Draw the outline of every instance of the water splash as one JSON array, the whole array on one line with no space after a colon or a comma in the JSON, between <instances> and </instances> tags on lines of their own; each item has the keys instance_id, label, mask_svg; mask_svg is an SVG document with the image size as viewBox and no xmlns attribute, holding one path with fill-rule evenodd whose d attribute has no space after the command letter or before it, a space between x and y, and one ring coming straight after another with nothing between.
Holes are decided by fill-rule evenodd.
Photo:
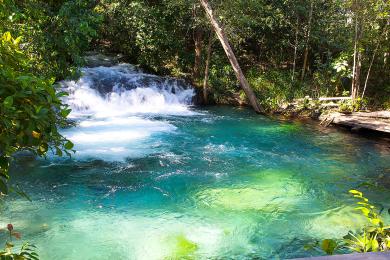
<instances>
[{"instance_id":1,"label":"water splash","mask_svg":"<svg viewBox=\"0 0 390 260\"><path fill-rule=\"evenodd\" d=\"M133 66L128 64L121 64L116 66L108 67L82 68L83 77L76 81L66 81L62 82L62 86L70 95L64 100L72 109L71 117L76 118L82 116L93 116L97 118L104 118L116 116L122 116L138 114L158 114L181 115L189 115L194 113L189 110L194 94L194 90L182 80L168 77L159 77L155 75L147 74L141 72Z\"/></svg>"},{"instance_id":2,"label":"water splash","mask_svg":"<svg viewBox=\"0 0 390 260\"><path fill-rule=\"evenodd\" d=\"M102 159L118 160L139 155L136 150L143 141L148 140L155 134L172 131L177 128L162 117L171 116L188 116L196 114L190 107L194 94L194 90L182 80L168 77L162 77L144 73L130 64L120 64L112 67L106 67L82 68L82 78L75 81L65 81L61 82L62 89L70 93L63 101L68 104L72 110L70 117L74 119L79 123L78 127L64 131L64 135L75 143L79 157L90 157ZM154 120L153 116L159 116L160 120Z\"/></svg>"}]
</instances>

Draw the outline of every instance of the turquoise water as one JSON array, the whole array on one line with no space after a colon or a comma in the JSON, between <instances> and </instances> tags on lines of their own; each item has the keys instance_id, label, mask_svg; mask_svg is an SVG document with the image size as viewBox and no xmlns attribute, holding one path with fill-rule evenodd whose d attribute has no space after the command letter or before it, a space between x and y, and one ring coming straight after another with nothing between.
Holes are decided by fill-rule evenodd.
<instances>
[{"instance_id":1,"label":"turquoise water","mask_svg":"<svg viewBox=\"0 0 390 260\"><path fill-rule=\"evenodd\" d=\"M347 192L350 188L361 187L368 197L386 209L390 207L388 190L374 192L370 186L377 185L377 190L390 187L390 150L388 142L365 138L329 128L325 129L311 124L275 120L256 115L251 110L223 107L217 107L204 110L192 108L180 116L172 113L132 117L122 116L115 119L85 117L77 128L66 129L63 133L75 141L78 152L71 160L51 157L46 160L21 159L13 168L14 182L19 183L34 201L30 202L14 196L2 205L1 226L12 223L25 239L38 246L41 259L264 259L281 259L322 254L316 251L304 251L304 245L316 239L340 237L366 223L353 210L353 202Z\"/></svg>"}]
</instances>

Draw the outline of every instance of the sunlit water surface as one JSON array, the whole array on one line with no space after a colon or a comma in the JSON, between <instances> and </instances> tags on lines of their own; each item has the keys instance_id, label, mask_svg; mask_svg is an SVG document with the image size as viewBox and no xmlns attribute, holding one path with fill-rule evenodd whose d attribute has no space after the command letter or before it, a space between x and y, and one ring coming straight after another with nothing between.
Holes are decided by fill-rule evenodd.
<instances>
[{"instance_id":1,"label":"sunlit water surface","mask_svg":"<svg viewBox=\"0 0 390 260\"><path fill-rule=\"evenodd\" d=\"M114 96L102 98L91 90L87 85L70 95L68 102L75 108L72 114L79 126L62 131L66 136L75 142L77 152L72 159L50 157L46 160L20 159L13 169L14 180L31 196L33 203L15 196L4 203L1 224L13 223L16 229L22 233L23 240L35 243L42 259L211 259L276 259L320 255L318 251L305 251L303 246L317 239L340 237L366 223L355 212L353 203L346 191L359 187L380 207L389 208L389 193L378 189L390 187L390 152L389 143L360 137L332 129L323 129L310 124L285 122L258 116L249 110L224 107L201 109L191 108L186 100L190 90L181 90L184 96L176 100L160 89L152 93L140 88L118 92ZM153 96L154 100L142 99L139 95ZM81 104L76 102L93 102L90 104ZM76 86L83 86L79 81Z\"/></svg>"}]
</instances>

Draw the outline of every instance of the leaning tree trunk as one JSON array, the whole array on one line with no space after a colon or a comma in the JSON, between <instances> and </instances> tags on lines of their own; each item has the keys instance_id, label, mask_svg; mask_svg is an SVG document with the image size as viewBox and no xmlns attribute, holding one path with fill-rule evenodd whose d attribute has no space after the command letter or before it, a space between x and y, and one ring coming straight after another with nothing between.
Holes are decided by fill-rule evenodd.
<instances>
[{"instance_id":1,"label":"leaning tree trunk","mask_svg":"<svg viewBox=\"0 0 390 260\"><path fill-rule=\"evenodd\" d=\"M203 84L203 100L205 105L209 104L208 103L208 87L209 71L211 56L213 40L213 36L211 32L210 33L209 40L207 48L207 55L205 67L204 81Z\"/></svg>"},{"instance_id":2,"label":"leaning tree trunk","mask_svg":"<svg viewBox=\"0 0 390 260\"><path fill-rule=\"evenodd\" d=\"M222 27L215 17L212 9L207 0L199 0L205 11L210 21L212 26L218 37L232 66L238 80L242 88L247 96L249 100L251 105L256 112L264 114L265 112L261 105L259 104L255 95L243 73L236 58L232 49L230 45L227 37Z\"/></svg>"}]
</instances>

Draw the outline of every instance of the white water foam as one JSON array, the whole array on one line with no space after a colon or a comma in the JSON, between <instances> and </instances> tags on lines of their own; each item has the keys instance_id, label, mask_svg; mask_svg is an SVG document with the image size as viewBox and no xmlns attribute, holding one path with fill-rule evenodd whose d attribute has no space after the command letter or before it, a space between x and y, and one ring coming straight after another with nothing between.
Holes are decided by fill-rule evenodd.
<instances>
[{"instance_id":1,"label":"white water foam","mask_svg":"<svg viewBox=\"0 0 390 260\"><path fill-rule=\"evenodd\" d=\"M171 78L165 78L143 73L127 63L111 67L82 68L83 76L76 81L65 81L60 84L70 95L63 100L71 107L72 111L69 117L79 122L78 127L63 131L64 135L76 144L75 148L78 152L78 157L94 157L109 160L118 160L143 154L146 152L142 143L159 133L174 131L176 127L164 119L160 120L149 119L153 116L187 116L197 114L189 109L194 95L194 90L182 81Z\"/></svg>"}]
</instances>

